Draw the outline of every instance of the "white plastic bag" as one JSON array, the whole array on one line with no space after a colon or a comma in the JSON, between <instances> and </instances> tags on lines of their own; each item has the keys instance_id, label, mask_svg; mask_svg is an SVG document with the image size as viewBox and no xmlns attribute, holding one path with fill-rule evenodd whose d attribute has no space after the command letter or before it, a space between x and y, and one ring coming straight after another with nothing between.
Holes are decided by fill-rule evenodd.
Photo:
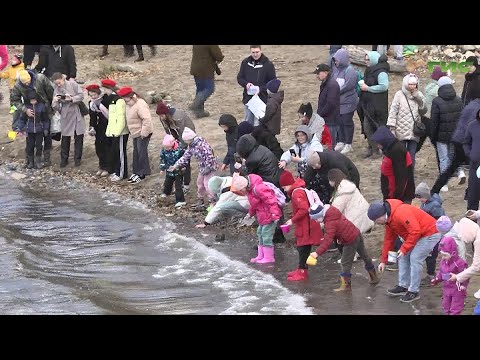
<instances>
[{"instance_id":1,"label":"white plastic bag","mask_svg":"<svg viewBox=\"0 0 480 360\"><path fill-rule=\"evenodd\" d=\"M50 133L52 133L52 134L61 132L61 116L59 112L57 111L56 111L51 120Z\"/></svg>"},{"instance_id":2,"label":"white plastic bag","mask_svg":"<svg viewBox=\"0 0 480 360\"><path fill-rule=\"evenodd\" d=\"M260 99L258 95L255 95L248 101L246 105L250 111L254 114L257 119L262 119L265 115L266 108L266 104Z\"/></svg>"}]
</instances>

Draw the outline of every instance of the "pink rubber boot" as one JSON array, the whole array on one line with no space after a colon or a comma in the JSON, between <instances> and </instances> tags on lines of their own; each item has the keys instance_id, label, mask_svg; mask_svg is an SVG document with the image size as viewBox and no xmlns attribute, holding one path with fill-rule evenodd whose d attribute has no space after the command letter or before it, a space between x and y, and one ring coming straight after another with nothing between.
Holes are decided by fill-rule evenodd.
<instances>
[{"instance_id":1,"label":"pink rubber boot","mask_svg":"<svg viewBox=\"0 0 480 360\"><path fill-rule=\"evenodd\" d=\"M263 259L264 255L263 250L263 246L259 245L257 247L258 253L257 257L251 259L250 261L251 263L255 263Z\"/></svg>"},{"instance_id":2,"label":"pink rubber boot","mask_svg":"<svg viewBox=\"0 0 480 360\"><path fill-rule=\"evenodd\" d=\"M263 259L257 261L257 263L261 264L268 263L273 263L275 262L274 253L274 246L269 246L271 247L265 246L263 246Z\"/></svg>"}]
</instances>

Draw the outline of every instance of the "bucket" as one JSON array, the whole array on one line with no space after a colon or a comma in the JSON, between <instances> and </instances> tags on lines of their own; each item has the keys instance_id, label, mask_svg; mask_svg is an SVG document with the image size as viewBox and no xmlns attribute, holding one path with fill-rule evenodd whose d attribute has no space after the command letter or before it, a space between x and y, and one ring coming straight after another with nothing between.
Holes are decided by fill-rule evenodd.
<instances>
[{"instance_id":1,"label":"bucket","mask_svg":"<svg viewBox=\"0 0 480 360\"><path fill-rule=\"evenodd\" d=\"M450 273L442 273L441 276L442 276L442 280L447 281L449 280L451 276Z\"/></svg>"},{"instance_id":2,"label":"bucket","mask_svg":"<svg viewBox=\"0 0 480 360\"><path fill-rule=\"evenodd\" d=\"M286 224L282 224L284 225L280 225L280 228L284 234L285 234L289 233L290 229L290 226Z\"/></svg>"},{"instance_id":3,"label":"bucket","mask_svg":"<svg viewBox=\"0 0 480 360\"><path fill-rule=\"evenodd\" d=\"M13 131L8 131L7 135L9 139L14 140L15 140L17 136L17 132Z\"/></svg>"},{"instance_id":4,"label":"bucket","mask_svg":"<svg viewBox=\"0 0 480 360\"><path fill-rule=\"evenodd\" d=\"M388 261L392 263L397 263L397 253L394 251L389 251L388 254Z\"/></svg>"},{"instance_id":5,"label":"bucket","mask_svg":"<svg viewBox=\"0 0 480 360\"><path fill-rule=\"evenodd\" d=\"M310 255L307 259L306 264L311 266L315 266L317 263L317 259L311 256Z\"/></svg>"}]
</instances>

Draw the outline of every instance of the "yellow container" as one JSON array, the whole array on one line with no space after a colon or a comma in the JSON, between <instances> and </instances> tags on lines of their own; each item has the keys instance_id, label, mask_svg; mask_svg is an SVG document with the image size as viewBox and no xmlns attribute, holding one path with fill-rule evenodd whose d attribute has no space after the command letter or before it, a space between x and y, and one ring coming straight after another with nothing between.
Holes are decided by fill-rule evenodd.
<instances>
[{"instance_id":1,"label":"yellow container","mask_svg":"<svg viewBox=\"0 0 480 360\"><path fill-rule=\"evenodd\" d=\"M317 263L317 259L311 256L310 255L307 259L306 264L311 266L315 266Z\"/></svg>"},{"instance_id":2,"label":"yellow container","mask_svg":"<svg viewBox=\"0 0 480 360\"><path fill-rule=\"evenodd\" d=\"M17 132L13 131L8 131L8 134L7 135L9 139L14 140L15 140L17 136Z\"/></svg>"}]
</instances>

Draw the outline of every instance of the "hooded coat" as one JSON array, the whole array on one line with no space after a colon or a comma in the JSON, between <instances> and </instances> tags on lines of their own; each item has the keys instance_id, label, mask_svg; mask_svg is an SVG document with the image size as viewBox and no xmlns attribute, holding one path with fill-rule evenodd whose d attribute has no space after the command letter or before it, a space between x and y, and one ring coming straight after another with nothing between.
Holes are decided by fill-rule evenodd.
<instances>
[{"instance_id":1,"label":"hooded coat","mask_svg":"<svg viewBox=\"0 0 480 360\"><path fill-rule=\"evenodd\" d=\"M227 148L227 152L222 163L226 165L235 163L234 155L236 150L236 145L238 138L238 124L236 119L232 116L221 116L219 120L219 125L223 125L228 127L228 131L225 131L226 136Z\"/></svg>"},{"instance_id":2,"label":"hooded coat","mask_svg":"<svg viewBox=\"0 0 480 360\"><path fill-rule=\"evenodd\" d=\"M443 202L442 198L437 194L433 194L427 201L420 206L421 209L436 219L446 214L442 206Z\"/></svg>"},{"instance_id":3,"label":"hooded coat","mask_svg":"<svg viewBox=\"0 0 480 360\"><path fill-rule=\"evenodd\" d=\"M281 130L281 107L284 100L284 92L285 91L281 90L276 93L272 93L268 95L268 101L267 99L265 114L263 118L259 120L260 123L266 125L269 130L275 135L280 134Z\"/></svg>"},{"instance_id":4,"label":"hooded coat","mask_svg":"<svg viewBox=\"0 0 480 360\"><path fill-rule=\"evenodd\" d=\"M465 80L464 85L461 96L462 101L464 106L468 105L471 101L480 97L480 68L478 64L478 60L476 58L473 63L476 68L474 72L465 74Z\"/></svg>"},{"instance_id":5,"label":"hooded coat","mask_svg":"<svg viewBox=\"0 0 480 360\"><path fill-rule=\"evenodd\" d=\"M446 84L438 89L438 97L435 97L432 102L431 109L430 137L433 142L450 143L454 131L456 127L463 108L462 100L457 96L454 87L450 84Z\"/></svg>"},{"instance_id":6,"label":"hooded coat","mask_svg":"<svg viewBox=\"0 0 480 360\"><path fill-rule=\"evenodd\" d=\"M245 165L247 174L257 174L265 181L272 183L278 187L280 178L281 170L278 166L278 160L272 152L267 148L261 145L258 145L255 139L251 134L241 136L237 142L236 151L242 158L246 160Z\"/></svg>"},{"instance_id":7,"label":"hooded coat","mask_svg":"<svg viewBox=\"0 0 480 360\"><path fill-rule=\"evenodd\" d=\"M247 177L249 181L248 190L248 199L250 204L249 215L252 216L256 215L256 218L259 225L267 225L275 221L279 220L282 215L282 211L278 204L274 191L270 187L265 184L261 177L255 174L249 174Z\"/></svg>"},{"instance_id":8,"label":"hooded coat","mask_svg":"<svg viewBox=\"0 0 480 360\"><path fill-rule=\"evenodd\" d=\"M316 245L320 245L320 240L324 237L320 226L318 222L310 218L309 214L310 204L304 190L305 188L305 183L303 179L297 178L288 192L288 196L292 199L292 221L295 225L295 230L296 246Z\"/></svg>"},{"instance_id":9,"label":"hooded coat","mask_svg":"<svg viewBox=\"0 0 480 360\"><path fill-rule=\"evenodd\" d=\"M349 55L346 49L340 48L334 55L334 59L338 62L338 66L333 66L332 71L332 78L339 82L344 84L340 86L340 115L347 114L355 111L357 107L359 99L356 89L357 83L357 72L350 64Z\"/></svg>"},{"instance_id":10,"label":"hooded coat","mask_svg":"<svg viewBox=\"0 0 480 360\"><path fill-rule=\"evenodd\" d=\"M381 188L384 200L389 199L398 199L404 201L410 201L414 198L415 192L415 188L411 158L409 153L403 145L399 142L387 127L382 126L372 135L371 139L377 143L383 146L382 151L384 155L381 166Z\"/></svg>"},{"instance_id":11,"label":"hooded coat","mask_svg":"<svg viewBox=\"0 0 480 360\"><path fill-rule=\"evenodd\" d=\"M480 274L480 227L474 222L466 218L462 218L459 222L459 235L462 240L466 243L473 243L475 248L473 256L473 260L471 266L466 269L457 275L457 281L462 282L469 280L471 276Z\"/></svg>"},{"instance_id":12,"label":"hooded coat","mask_svg":"<svg viewBox=\"0 0 480 360\"><path fill-rule=\"evenodd\" d=\"M255 126L251 134L256 140L258 145L262 145L269 149L276 157L279 161L283 154L283 150L275 135L264 125ZM247 122L243 122L247 124Z\"/></svg>"},{"instance_id":13,"label":"hooded coat","mask_svg":"<svg viewBox=\"0 0 480 360\"><path fill-rule=\"evenodd\" d=\"M458 274L464 271L468 266L467 262L458 255L457 246L455 240L451 237L443 237L439 246L439 251L448 253L451 257L447 260L441 259L439 270L436 275L436 279L443 282L443 295L450 296L466 296L467 292L466 290L459 290L457 286L456 282L445 280L445 279L450 277L450 273ZM460 283L467 288L469 280L468 279Z\"/></svg>"}]
</instances>

